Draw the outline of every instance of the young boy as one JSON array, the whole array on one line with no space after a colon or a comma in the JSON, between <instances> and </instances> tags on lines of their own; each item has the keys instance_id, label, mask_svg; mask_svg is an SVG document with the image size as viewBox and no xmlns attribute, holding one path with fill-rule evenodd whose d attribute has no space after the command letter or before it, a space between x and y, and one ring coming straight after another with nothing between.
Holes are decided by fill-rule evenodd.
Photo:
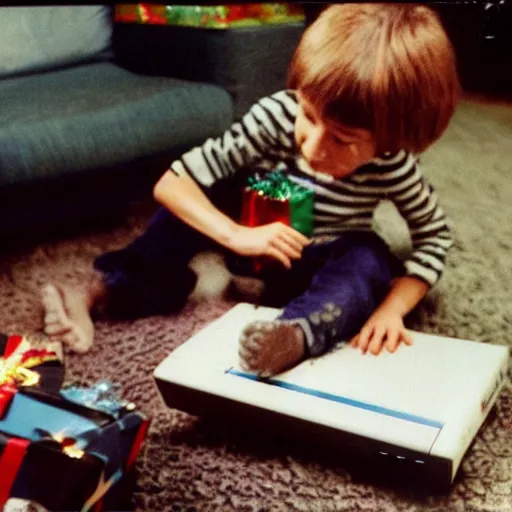
<instances>
[{"instance_id":1,"label":"young boy","mask_svg":"<svg viewBox=\"0 0 512 512\"><path fill-rule=\"evenodd\" d=\"M400 342L412 344L402 321L442 275L446 254L452 243L445 217L431 186L423 179L416 157L442 135L455 110L459 87L453 50L436 14L421 4L332 4L305 30L290 67L288 89L259 100L243 118L217 139L209 139L174 162L155 186L154 197L163 206L153 218L146 232L124 249L101 255L95 262L96 273L84 290L70 290L59 285L47 285L42 292L46 310L45 331L82 352L90 348L94 334L90 312L102 307L112 317L135 317L179 311L195 284L196 276L187 265L195 254L214 245L241 257L266 257L281 264L279 270L271 265L261 274L267 283L266 296L285 307L276 321L251 323L241 333L239 353L242 367L266 376L281 372L308 357L323 354L339 340L350 339L353 346L377 355L384 347L393 353ZM315 190L314 229L311 239L280 222L249 228L238 223L240 195L249 170L272 170L278 165L285 168L290 179ZM414 251L404 263L399 262L372 229L372 216L380 200L391 199L409 226Z\"/></svg>"}]
</instances>

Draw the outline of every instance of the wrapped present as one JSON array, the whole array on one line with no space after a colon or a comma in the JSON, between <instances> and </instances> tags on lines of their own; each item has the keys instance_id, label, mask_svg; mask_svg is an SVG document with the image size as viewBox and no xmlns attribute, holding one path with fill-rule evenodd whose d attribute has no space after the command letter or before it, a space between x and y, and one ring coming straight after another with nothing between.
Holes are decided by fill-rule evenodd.
<instances>
[{"instance_id":1,"label":"wrapped present","mask_svg":"<svg viewBox=\"0 0 512 512\"><path fill-rule=\"evenodd\" d=\"M253 227L272 223L278 221L290 226L306 236L310 236L313 231L313 219L314 191L292 181L280 168L262 175L258 174L249 177L248 184L243 193L242 210L240 224ZM253 270L257 272L262 269L264 260L259 258L254 261Z\"/></svg>"},{"instance_id":2,"label":"wrapped present","mask_svg":"<svg viewBox=\"0 0 512 512\"><path fill-rule=\"evenodd\" d=\"M134 409L133 405L104 396L104 389L91 392L91 388L64 389L62 394L57 395L33 388L20 388L13 398L6 413L0 421L0 508L10 496L37 503L51 511L68 510L85 512L91 510L127 510L132 508L130 503L134 481L133 466L146 434L149 421L144 415ZM66 393L73 395L73 401L66 398ZM93 395L97 398L95 403L90 402Z\"/></svg>"},{"instance_id":3,"label":"wrapped present","mask_svg":"<svg viewBox=\"0 0 512 512\"><path fill-rule=\"evenodd\" d=\"M120 397L119 387L104 380L93 386L61 386L64 373L62 361L56 352L43 348L34 348L34 344L24 337L0 335L0 348L3 354L0 378L3 384L0 388L4 393L3 407L0 416L0 510L11 497L37 504L51 511L130 510L134 478L134 463L147 431L149 420L130 403Z\"/></svg>"},{"instance_id":4,"label":"wrapped present","mask_svg":"<svg viewBox=\"0 0 512 512\"><path fill-rule=\"evenodd\" d=\"M248 184L244 191L242 207L241 224L249 226L257 226L279 221L292 227L307 236L311 235L313 231L313 219L314 191L290 180L282 170L277 169L262 176L258 174L249 177Z\"/></svg>"},{"instance_id":5,"label":"wrapped present","mask_svg":"<svg viewBox=\"0 0 512 512\"><path fill-rule=\"evenodd\" d=\"M171 5L149 4L116 4L114 21L124 23L136 23L221 29L268 24L276 24L296 22L303 22L305 17L302 7L295 3L281 3L222 4L216 5Z\"/></svg>"}]
</instances>

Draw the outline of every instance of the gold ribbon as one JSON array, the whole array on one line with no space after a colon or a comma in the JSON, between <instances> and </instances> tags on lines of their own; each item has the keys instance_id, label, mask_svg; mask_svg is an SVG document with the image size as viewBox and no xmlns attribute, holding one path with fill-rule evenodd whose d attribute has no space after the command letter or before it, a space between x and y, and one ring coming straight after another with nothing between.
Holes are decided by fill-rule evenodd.
<instances>
[{"instance_id":1,"label":"gold ribbon","mask_svg":"<svg viewBox=\"0 0 512 512\"><path fill-rule=\"evenodd\" d=\"M0 357L0 386L6 385L19 386L32 386L37 385L40 379L39 373L30 369L48 361L58 361L59 359L55 352L42 349L32 349L25 337L14 352L8 358Z\"/></svg>"}]
</instances>

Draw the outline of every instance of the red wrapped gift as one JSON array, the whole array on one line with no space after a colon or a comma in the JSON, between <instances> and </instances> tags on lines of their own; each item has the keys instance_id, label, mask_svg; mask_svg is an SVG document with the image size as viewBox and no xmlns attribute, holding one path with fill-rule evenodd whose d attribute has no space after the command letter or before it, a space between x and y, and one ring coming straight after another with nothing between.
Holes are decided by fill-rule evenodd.
<instances>
[{"instance_id":1,"label":"red wrapped gift","mask_svg":"<svg viewBox=\"0 0 512 512\"><path fill-rule=\"evenodd\" d=\"M274 170L263 176L250 176L248 186L244 189L240 224L253 227L278 222L288 225L305 235L310 236L313 231L313 217L314 191L290 180L282 170ZM254 262L253 270L258 273L262 268L264 260L258 257Z\"/></svg>"}]
</instances>

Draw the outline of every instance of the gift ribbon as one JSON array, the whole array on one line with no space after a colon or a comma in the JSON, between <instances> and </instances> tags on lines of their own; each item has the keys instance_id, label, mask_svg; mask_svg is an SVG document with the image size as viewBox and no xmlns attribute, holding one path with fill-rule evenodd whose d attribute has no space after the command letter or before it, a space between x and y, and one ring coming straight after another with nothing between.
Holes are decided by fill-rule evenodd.
<instances>
[{"instance_id":1,"label":"gift ribbon","mask_svg":"<svg viewBox=\"0 0 512 512\"><path fill-rule=\"evenodd\" d=\"M55 352L44 349L35 349L29 348L25 350L23 345L24 339L20 336L17 335L8 337L3 356L0 359L0 388L5 385L14 386L35 386L39 381L39 374L30 369L46 362L59 360Z\"/></svg>"},{"instance_id":2,"label":"gift ribbon","mask_svg":"<svg viewBox=\"0 0 512 512\"><path fill-rule=\"evenodd\" d=\"M150 420L146 419L141 423L139 427L133 444L130 453L126 462L125 470L126 472L132 467L136 460L141 448L147 433L150 424ZM103 510L103 496L95 504L94 512L99 512Z\"/></svg>"},{"instance_id":3,"label":"gift ribbon","mask_svg":"<svg viewBox=\"0 0 512 512\"><path fill-rule=\"evenodd\" d=\"M16 392L17 391L15 387L5 384L7 385L0 386L0 419L3 417Z\"/></svg>"},{"instance_id":4,"label":"gift ribbon","mask_svg":"<svg viewBox=\"0 0 512 512\"><path fill-rule=\"evenodd\" d=\"M150 424L150 420L146 419L140 425L133 445L129 456L126 463L126 470L128 470L135 462L145 438Z\"/></svg>"},{"instance_id":5,"label":"gift ribbon","mask_svg":"<svg viewBox=\"0 0 512 512\"><path fill-rule=\"evenodd\" d=\"M300 200L310 194L309 190L302 186L293 182L287 177L283 171L279 170L275 170L268 173L264 178L260 178L257 176L250 176L248 179L248 188L257 192L271 199L275 199L283 201L289 200L293 196Z\"/></svg>"},{"instance_id":6,"label":"gift ribbon","mask_svg":"<svg viewBox=\"0 0 512 512\"><path fill-rule=\"evenodd\" d=\"M106 380L101 380L93 386L89 387L71 386L61 390L60 395L72 402L109 414L115 418L119 418L122 411L126 409L133 410L135 405L121 398L120 393L120 385Z\"/></svg>"},{"instance_id":7,"label":"gift ribbon","mask_svg":"<svg viewBox=\"0 0 512 512\"><path fill-rule=\"evenodd\" d=\"M2 509L9 498L11 490L26 453L30 441L19 438L9 438L6 443L3 451L0 457L0 510Z\"/></svg>"},{"instance_id":8,"label":"gift ribbon","mask_svg":"<svg viewBox=\"0 0 512 512\"><path fill-rule=\"evenodd\" d=\"M4 352L3 359L7 359L14 354L14 353L22 342L22 337L18 335L12 335L14 336L9 336L7 339L6 346Z\"/></svg>"}]
</instances>

